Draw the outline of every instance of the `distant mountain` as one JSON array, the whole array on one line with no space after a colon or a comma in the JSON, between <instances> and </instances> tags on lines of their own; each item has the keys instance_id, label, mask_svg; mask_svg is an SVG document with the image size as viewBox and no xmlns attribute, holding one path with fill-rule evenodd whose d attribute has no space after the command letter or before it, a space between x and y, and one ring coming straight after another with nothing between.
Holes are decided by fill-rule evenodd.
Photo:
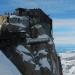
<instances>
[{"instance_id":1,"label":"distant mountain","mask_svg":"<svg viewBox=\"0 0 75 75\"><path fill-rule=\"evenodd\" d=\"M75 75L75 51L66 51L68 52L60 53L59 54L60 58L61 56L61 60L63 71L63 75Z\"/></svg>"}]
</instances>

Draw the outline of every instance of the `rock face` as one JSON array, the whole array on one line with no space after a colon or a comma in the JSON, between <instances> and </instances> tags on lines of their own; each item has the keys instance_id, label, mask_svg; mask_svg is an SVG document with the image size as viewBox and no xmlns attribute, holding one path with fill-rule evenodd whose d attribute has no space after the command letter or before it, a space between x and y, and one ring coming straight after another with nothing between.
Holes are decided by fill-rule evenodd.
<instances>
[{"instance_id":1,"label":"rock face","mask_svg":"<svg viewBox=\"0 0 75 75\"><path fill-rule=\"evenodd\" d=\"M5 54L16 66L23 75L62 75L62 69L60 59L57 55L55 50L55 46L53 41L52 30L52 20L40 9L27 9L20 8L16 9L16 10L14 15L12 15L8 16L7 20L3 25L1 28L0 41L1 41L0 46L1 49Z\"/></svg>"}]
</instances>

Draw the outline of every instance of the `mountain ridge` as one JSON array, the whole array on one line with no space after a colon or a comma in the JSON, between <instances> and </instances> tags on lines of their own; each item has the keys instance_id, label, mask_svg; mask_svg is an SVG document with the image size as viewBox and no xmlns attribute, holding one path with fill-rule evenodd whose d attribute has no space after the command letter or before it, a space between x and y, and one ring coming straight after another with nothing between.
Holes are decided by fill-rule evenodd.
<instances>
[{"instance_id":1,"label":"mountain ridge","mask_svg":"<svg viewBox=\"0 0 75 75\"><path fill-rule=\"evenodd\" d=\"M63 75L75 75L75 50L71 50L73 51L66 51L62 53L59 53L60 59L61 57L61 62L63 70Z\"/></svg>"}]
</instances>

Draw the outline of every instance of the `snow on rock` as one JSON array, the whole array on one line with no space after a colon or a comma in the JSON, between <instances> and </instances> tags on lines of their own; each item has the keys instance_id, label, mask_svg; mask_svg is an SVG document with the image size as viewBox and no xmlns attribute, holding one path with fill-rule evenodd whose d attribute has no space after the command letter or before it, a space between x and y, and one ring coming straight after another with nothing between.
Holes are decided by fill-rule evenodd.
<instances>
[{"instance_id":1,"label":"snow on rock","mask_svg":"<svg viewBox=\"0 0 75 75\"><path fill-rule=\"evenodd\" d=\"M35 70L40 70L40 66L38 65L36 65Z\"/></svg>"},{"instance_id":2,"label":"snow on rock","mask_svg":"<svg viewBox=\"0 0 75 75\"><path fill-rule=\"evenodd\" d=\"M22 45L18 45L16 48L16 52L17 52L22 55L23 59L23 61L27 61L31 62L32 58L31 53L30 55L30 51L27 50L29 49L27 49L23 46ZM28 54L27 55L27 53L28 53Z\"/></svg>"},{"instance_id":3,"label":"snow on rock","mask_svg":"<svg viewBox=\"0 0 75 75\"><path fill-rule=\"evenodd\" d=\"M67 51L69 52L59 53L60 58L61 56L61 60L63 71L63 75L75 75L75 51L71 52L72 51Z\"/></svg>"},{"instance_id":4,"label":"snow on rock","mask_svg":"<svg viewBox=\"0 0 75 75\"><path fill-rule=\"evenodd\" d=\"M0 51L0 75L22 75L18 70L8 58Z\"/></svg>"},{"instance_id":5,"label":"snow on rock","mask_svg":"<svg viewBox=\"0 0 75 75\"><path fill-rule=\"evenodd\" d=\"M16 47L17 51L22 52L29 53L31 52L22 45L19 45Z\"/></svg>"},{"instance_id":6,"label":"snow on rock","mask_svg":"<svg viewBox=\"0 0 75 75\"><path fill-rule=\"evenodd\" d=\"M51 40L47 43L51 45L52 43L53 45L53 41L50 39Z\"/></svg>"},{"instance_id":7,"label":"snow on rock","mask_svg":"<svg viewBox=\"0 0 75 75\"><path fill-rule=\"evenodd\" d=\"M25 29L25 27L21 22L20 24L18 23L14 24L16 23L9 23L15 26L24 27Z\"/></svg>"},{"instance_id":8,"label":"snow on rock","mask_svg":"<svg viewBox=\"0 0 75 75\"><path fill-rule=\"evenodd\" d=\"M22 18L22 17L14 15L10 15L10 18L16 17L17 18Z\"/></svg>"},{"instance_id":9,"label":"snow on rock","mask_svg":"<svg viewBox=\"0 0 75 75\"><path fill-rule=\"evenodd\" d=\"M28 38L27 40L27 44L28 44L32 43L30 44L35 43L40 42L38 43L43 42L49 42L49 38L38 38L34 39Z\"/></svg>"},{"instance_id":10,"label":"snow on rock","mask_svg":"<svg viewBox=\"0 0 75 75\"><path fill-rule=\"evenodd\" d=\"M21 32L26 32L26 28L20 27L19 30Z\"/></svg>"},{"instance_id":11,"label":"snow on rock","mask_svg":"<svg viewBox=\"0 0 75 75\"><path fill-rule=\"evenodd\" d=\"M48 38L50 37L46 34L41 34L43 35L39 35L38 38Z\"/></svg>"},{"instance_id":12,"label":"snow on rock","mask_svg":"<svg viewBox=\"0 0 75 75\"><path fill-rule=\"evenodd\" d=\"M39 63L41 64L41 67L48 68L50 71L50 68L51 70L50 65L48 61L46 56L45 58L40 59Z\"/></svg>"},{"instance_id":13,"label":"snow on rock","mask_svg":"<svg viewBox=\"0 0 75 75\"><path fill-rule=\"evenodd\" d=\"M37 51L34 51L34 54L37 54Z\"/></svg>"},{"instance_id":14,"label":"snow on rock","mask_svg":"<svg viewBox=\"0 0 75 75\"><path fill-rule=\"evenodd\" d=\"M32 57L23 53L22 52L23 56L22 54L23 58L23 61L29 61L29 63L32 59Z\"/></svg>"},{"instance_id":15,"label":"snow on rock","mask_svg":"<svg viewBox=\"0 0 75 75\"><path fill-rule=\"evenodd\" d=\"M38 54L41 54L39 53L46 55L48 54L48 52L44 50L39 50Z\"/></svg>"},{"instance_id":16,"label":"snow on rock","mask_svg":"<svg viewBox=\"0 0 75 75\"><path fill-rule=\"evenodd\" d=\"M0 30L2 26L3 25L0 25Z\"/></svg>"},{"instance_id":17,"label":"snow on rock","mask_svg":"<svg viewBox=\"0 0 75 75\"><path fill-rule=\"evenodd\" d=\"M34 27L38 29L42 27L42 25L38 24L35 25L31 27L33 28Z\"/></svg>"},{"instance_id":18,"label":"snow on rock","mask_svg":"<svg viewBox=\"0 0 75 75\"><path fill-rule=\"evenodd\" d=\"M43 35L39 35L38 38L44 38L49 40L48 43L49 44L53 44L53 42L51 38L46 34L41 34Z\"/></svg>"},{"instance_id":19,"label":"snow on rock","mask_svg":"<svg viewBox=\"0 0 75 75\"><path fill-rule=\"evenodd\" d=\"M50 67L50 65L48 61L47 56L48 53L46 49L40 50L36 53L36 52L35 50L33 55L28 49L27 49L23 46L22 45L18 45L16 48L17 52L19 52L19 54L21 54L24 62L25 61L26 61L30 63L35 65L35 70L40 70L41 67L45 68L49 68L47 69L51 70ZM34 61L36 58L36 62L38 59L38 64ZM38 56L41 54L42 57ZM34 55L35 54L37 55ZM40 64L40 65L39 66L39 64Z\"/></svg>"},{"instance_id":20,"label":"snow on rock","mask_svg":"<svg viewBox=\"0 0 75 75\"><path fill-rule=\"evenodd\" d=\"M10 24L11 24L15 26L23 27L26 28L28 24L28 17L24 16L25 17L22 17L14 15L10 15L10 20L9 18ZM24 24L25 24L25 25L24 26Z\"/></svg>"}]
</instances>

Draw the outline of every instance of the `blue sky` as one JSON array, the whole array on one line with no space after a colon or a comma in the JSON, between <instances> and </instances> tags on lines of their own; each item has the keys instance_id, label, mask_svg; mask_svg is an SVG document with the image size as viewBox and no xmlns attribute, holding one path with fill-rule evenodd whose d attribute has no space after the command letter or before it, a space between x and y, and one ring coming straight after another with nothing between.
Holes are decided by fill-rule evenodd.
<instances>
[{"instance_id":1,"label":"blue sky","mask_svg":"<svg viewBox=\"0 0 75 75\"><path fill-rule=\"evenodd\" d=\"M75 50L75 0L0 0L0 14L3 14L5 12L10 12L14 11L14 9L18 7L29 8L40 8L48 15L53 19L53 24L54 38L55 45L58 52L68 50Z\"/></svg>"}]
</instances>

